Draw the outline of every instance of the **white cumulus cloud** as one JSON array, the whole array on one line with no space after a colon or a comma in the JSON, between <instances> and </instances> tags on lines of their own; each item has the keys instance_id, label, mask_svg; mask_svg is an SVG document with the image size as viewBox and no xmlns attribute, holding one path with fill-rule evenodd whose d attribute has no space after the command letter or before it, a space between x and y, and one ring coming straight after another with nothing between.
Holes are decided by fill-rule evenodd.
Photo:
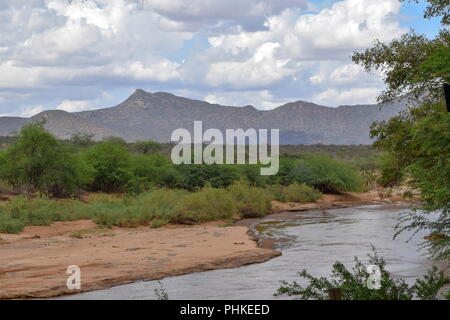
<instances>
[{"instance_id":1,"label":"white cumulus cloud","mask_svg":"<svg viewBox=\"0 0 450 320\"><path fill-rule=\"evenodd\" d=\"M95 107L91 104L100 103L105 92L112 97L106 101L113 105L138 86L154 91L192 92L211 101L240 105L251 104L263 109L272 108L289 100L304 100L331 105L372 102L382 87L379 75L368 75L350 61L352 52L367 48L375 40L388 41L407 31L398 24L401 4L398 0L342 0L329 4L325 0L313 6L306 0L113 0L74 0L70 3L66 0L1 0L0 5L0 113L21 115L36 111L43 106L75 111Z\"/></svg>"}]
</instances>

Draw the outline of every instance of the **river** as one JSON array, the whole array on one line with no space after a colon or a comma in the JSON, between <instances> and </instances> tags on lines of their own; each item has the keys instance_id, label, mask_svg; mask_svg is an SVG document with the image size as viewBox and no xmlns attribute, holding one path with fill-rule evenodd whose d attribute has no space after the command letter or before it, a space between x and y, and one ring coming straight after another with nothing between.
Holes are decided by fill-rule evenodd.
<instances>
[{"instance_id":1,"label":"river","mask_svg":"<svg viewBox=\"0 0 450 320\"><path fill-rule=\"evenodd\" d=\"M385 258L387 267L394 277L404 277L409 284L422 275L430 268L431 263L417 245L424 239L422 234L415 235L408 243L409 235L404 234L393 241L394 227L401 213L407 210L399 207L366 206L360 207L305 212L299 213L289 219L277 220L266 219L255 228L266 236L289 239L289 241L280 243L278 249L282 251L282 256L263 263L233 269L217 270L166 278L160 281L171 299L238 299L242 300L263 299L284 299L288 297L274 297L273 294L279 286L279 280L300 280L296 275L302 269L306 269L315 276L325 276L330 274L332 264L338 260L351 268L354 256L358 256L363 262L367 262L367 254L371 252L371 245L375 246L379 254ZM117 286L112 288L63 297L59 299L155 299L154 289L159 287L158 281L141 281L135 283Z\"/></svg>"}]
</instances>

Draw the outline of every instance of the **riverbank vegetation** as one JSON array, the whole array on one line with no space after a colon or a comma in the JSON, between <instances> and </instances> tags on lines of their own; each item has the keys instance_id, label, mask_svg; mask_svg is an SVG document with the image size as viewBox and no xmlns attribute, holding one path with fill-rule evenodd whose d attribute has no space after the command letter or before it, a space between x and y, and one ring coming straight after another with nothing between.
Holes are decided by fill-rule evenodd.
<instances>
[{"instance_id":1,"label":"riverbank vegetation","mask_svg":"<svg viewBox=\"0 0 450 320\"><path fill-rule=\"evenodd\" d=\"M354 165L325 154L309 153L283 154L280 160L280 170L275 176L260 176L260 165L174 165L168 154L158 151L159 144L152 142L143 142L128 144L117 138L111 138L101 142L95 142L86 137L75 137L70 141L59 141L44 129L42 123L35 123L24 127L11 144L0 152L0 185L14 192L33 194L39 192L54 197L68 197L83 191L98 192L119 192L137 194L156 188L180 189L194 191L207 187L218 188L225 188L239 181L244 181L253 186L262 187L279 184L286 186L292 184L305 184L322 192L338 193L363 190L364 183L358 169Z\"/></svg>"},{"instance_id":2,"label":"riverbank vegetation","mask_svg":"<svg viewBox=\"0 0 450 320\"><path fill-rule=\"evenodd\" d=\"M303 203L317 201L323 192L338 193L364 190L363 178L352 165L323 154L286 154L281 157L279 174L272 176L260 176L260 165L174 165L167 154L158 151L161 146L153 141L128 144L116 137L100 142L95 142L86 137L77 136L70 141L60 141L44 129L43 123L33 123L23 128L11 144L0 152L0 187L16 196L0 203L0 233L18 233L27 225L48 225L56 221L68 221L92 218L98 225L109 227L113 226L132 227L143 225L157 227L171 223L192 224L215 220L231 220L235 217L246 218L263 217L271 211L271 201Z\"/></svg>"},{"instance_id":3,"label":"riverbank vegetation","mask_svg":"<svg viewBox=\"0 0 450 320\"><path fill-rule=\"evenodd\" d=\"M153 189L137 195L130 195L95 193L89 194L82 199L52 199L43 195L30 198L23 196L18 196L0 204L0 233L19 233L27 225L42 226L58 221L70 221L86 219L93 219L99 226L110 227L114 226L127 227L135 227L143 225L158 227L171 223L176 224L194 224L217 220L231 220L235 218L248 218L263 217L271 211L271 200L281 198L286 201L305 202L314 202L322 196L319 192L305 185L294 184L289 186L276 185L265 188L251 186L243 182L238 182L226 188L218 188L206 187L194 192L180 189Z\"/></svg>"}]
</instances>

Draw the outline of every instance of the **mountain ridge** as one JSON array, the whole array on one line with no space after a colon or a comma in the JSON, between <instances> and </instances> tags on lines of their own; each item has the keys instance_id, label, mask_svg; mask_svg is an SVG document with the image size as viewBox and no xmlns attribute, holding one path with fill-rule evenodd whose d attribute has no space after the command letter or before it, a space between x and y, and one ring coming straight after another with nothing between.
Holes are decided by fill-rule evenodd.
<instances>
[{"instance_id":1,"label":"mountain ridge","mask_svg":"<svg viewBox=\"0 0 450 320\"><path fill-rule=\"evenodd\" d=\"M50 110L44 111L30 118L10 117L0 117L0 136L10 135L26 124L35 121L46 120L45 127L59 138L68 139L75 134L92 134L95 140L101 140L110 136L120 137L127 141L152 140L160 142L169 142L173 130L180 128L193 129L193 120L203 121L203 129L216 128L224 131L228 129L280 129L280 144L371 144L369 135L370 125L373 121L387 120L406 107L400 102L386 105L382 108L378 105L344 105L334 108L324 106L301 100L284 104L271 110L259 110L252 106L226 106L190 99L165 92L150 93L138 88L133 94L116 106L72 113L60 110Z\"/></svg>"}]
</instances>

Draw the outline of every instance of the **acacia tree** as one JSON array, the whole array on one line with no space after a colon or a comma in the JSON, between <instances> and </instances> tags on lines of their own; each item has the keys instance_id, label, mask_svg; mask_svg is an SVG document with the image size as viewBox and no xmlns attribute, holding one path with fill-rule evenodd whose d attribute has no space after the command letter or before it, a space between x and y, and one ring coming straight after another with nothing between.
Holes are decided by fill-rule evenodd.
<instances>
[{"instance_id":1,"label":"acacia tree","mask_svg":"<svg viewBox=\"0 0 450 320\"><path fill-rule=\"evenodd\" d=\"M22 128L19 133L16 142L10 147L5 152L2 156L0 171L0 177L4 179L17 189L21 189L22 191L33 192L37 191L49 193L55 196L63 196L74 192L85 185L90 179L91 170L81 156L77 154L70 153L65 146L52 135L43 128L43 123L32 123Z\"/></svg>"},{"instance_id":2,"label":"acacia tree","mask_svg":"<svg viewBox=\"0 0 450 320\"><path fill-rule=\"evenodd\" d=\"M442 29L433 40L412 31L389 43L376 42L373 47L359 53L354 53L352 60L360 65L368 72L376 70L382 72L386 88L378 98L380 103L392 102L401 99L407 99L410 108L387 121L375 122L371 129L371 136L376 139L374 146L380 150L388 152L392 166L387 172L402 171L412 176L412 186L420 190L425 203L421 211L417 210L403 217L398 226L398 231L427 229L430 233L428 245L434 257L448 259L450 255L450 220L449 215L450 193L450 136L450 114L446 113L442 92L442 82L450 83L450 33L448 27L450 23L450 0L429 0L424 14L424 18L441 17ZM439 211L437 218L429 213ZM419 2L416 0L402 0L410 2ZM398 174L391 178L398 179Z\"/></svg>"}]
</instances>

